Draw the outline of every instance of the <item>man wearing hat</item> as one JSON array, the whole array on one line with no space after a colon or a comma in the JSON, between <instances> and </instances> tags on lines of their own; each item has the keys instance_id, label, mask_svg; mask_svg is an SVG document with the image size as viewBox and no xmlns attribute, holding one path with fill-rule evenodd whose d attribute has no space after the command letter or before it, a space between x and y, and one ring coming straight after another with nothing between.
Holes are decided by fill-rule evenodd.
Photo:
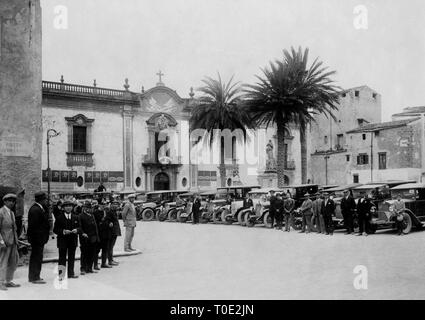
<instances>
[{"instance_id":1,"label":"man wearing hat","mask_svg":"<svg viewBox=\"0 0 425 320\"><path fill-rule=\"evenodd\" d=\"M357 211L358 217L359 231L358 236L362 235L367 236L370 231L371 209L373 206L373 204L369 197L366 197L366 192L361 190L360 195L360 199L358 200Z\"/></svg>"},{"instance_id":2,"label":"man wearing hat","mask_svg":"<svg viewBox=\"0 0 425 320\"><path fill-rule=\"evenodd\" d=\"M269 210L269 214L271 221L271 227L273 230L274 226L275 219L276 213L276 205L275 203L277 199L275 195L275 191L274 190L270 190L270 197L269 201L270 203Z\"/></svg>"},{"instance_id":3,"label":"man wearing hat","mask_svg":"<svg viewBox=\"0 0 425 320\"><path fill-rule=\"evenodd\" d=\"M81 247L81 256L80 260L81 266L81 275L88 273L96 273L93 268L95 261L96 250L96 246L100 241L99 234L95 218L92 212L92 206L90 201L85 201L82 208L82 212L79 216L79 219L81 231L80 241Z\"/></svg>"},{"instance_id":4,"label":"man wearing hat","mask_svg":"<svg viewBox=\"0 0 425 320\"><path fill-rule=\"evenodd\" d=\"M53 232L57 235L57 246L59 250L59 264L63 269L59 269L60 272L64 272L68 261L67 276L69 278L77 278L74 272L75 253L78 243L78 235L81 231L78 216L73 213L74 203L69 200L65 200L62 205L63 211L58 213L55 220ZM60 278L64 278L65 274L59 274Z\"/></svg>"},{"instance_id":5,"label":"man wearing hat","mask_svg":"<svg viewBox=\"0 0 425 320\"><path fill-rule=\"evenodd\" d=\"M121 236L121 231L117 212L119 208L120 204L120 202L116 200L114 200L111 204L107 214L111 216L111 219L113 224L112 231L112 235L110 239L110 241L108 245L109 250L108 255L108 264L111 266L118 265L119 263L113 260L113 251L116 241L117 237Z\"/></svg>"},{"instance_id":6,"label":"man wearing hat","mask_svg":"<svg viewBox=\"0 0 425 320\"><path fill-rule=\"evenodd\" d=\"M17 245L18 243L17 229L16 225L14 212L11 210L14 208L17 196L13 194L7 194L2 198L4 205L0 210L0 290L4 291L8 288L13 288L21 286L12 282L15 270L16 270L19 258Z\"/></svg>"},{"instance_id":7,"label":"man wearing hat","mask_svg":"<svg viewBox=\"0 0 425 320\"><path fill-rule=\"evenodd\" d=\"M353 220L353 216L355 208L356 208L356 204L353 197L350 195L350 191L347 189L345 190L344 191L344 196L341 201L341 212L343 216L344 222L344 226L346 229L346 233L344 234L350 234L354 232Z\"/></svg>"},{"instance_id":8,"label":"man wearing hat","mask_svg":"<svg viewBox=\"0 0 425 320\"><path fill-rule=\"evenodd\" d=\"M325 225L326 235L333 235L334 227L332 218L335 213L335 204L332 198L330 197L329 193L325 192L324 194L324 198L322 210Z\"/></svg>"},{"instance_id":9,"label":"man wearing hat","mask_svg":"<svg viewBox=\"0 0 425 320\"><path fill-rule=\"evenodd\" d=\"M316 198L313 202L313 215L312 220L313 218L312 224L315 225L317 234L318 233L325 233L324 220L323 221L322 210L322 206L323 201L321 192L317 192L316 194Z\"/></svg>"},{"instance_id":10,"label":"man wearing hat","mask_svg":"<svg viewBox=\"0 0 425 320\"><path fill-rule=\"evenodd\" d=\"M134 235L134 230L136 226L137 221L136 216L136 210L134 205L135 195L131 193L128 197L128 201L125 205L122 212L122 218L125 228L124 252L128 252L135 251L135 249L133 249L131 245Z\"/></svg>"},{"instance_id":11,"label":"man wearing hat","mask_svg":"<svg viewBox=\"0 0 425 320\"><path fill-rule=\"evenodd\" d=\"M312 217L313 211L312 213L313 203L311 199L310 200L310 195L308 192L304 195L305 199L300 208L300 212L301 212L303 218L302 229L299 233L305 233L303 232L310 233L312 230ZM307 232L306 229L306 225L307 227Z\"/></svg>"},{"instance_id":12,"label":"man wearing hat","mask_svg":"<svg viewBox=\"0 0 425 320\"><path fill-rule=\"evenodd\" d=\"M44 245L48 242L50 231L51 218L48 211L48 201L46 193L40 191L35 194L35 202L28 211L28 228L27 232L28 240L31 245L31 253L29 265L29 282L36 284L44 284L46 283L40 276L42 265Z\"/></svg>"}]
</instances>

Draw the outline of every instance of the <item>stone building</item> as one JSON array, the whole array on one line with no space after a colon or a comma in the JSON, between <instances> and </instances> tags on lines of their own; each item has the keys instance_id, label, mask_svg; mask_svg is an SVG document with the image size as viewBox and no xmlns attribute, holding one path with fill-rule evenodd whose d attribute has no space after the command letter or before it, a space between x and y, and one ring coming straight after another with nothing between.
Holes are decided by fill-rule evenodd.
<instances>
[{"instance_id":1,"label":"stone building","mask_svg":"<svg viewBox=\"0 0 425 320\"><path fill-rule=\"evenodd\" d=\"M350 149L353 144L351 137L347 135L348 130L372 123L377 123L381 122L381 95L367 86L361 86L342 91L338 110L334 112L336 120L327 117L323 115L316 116L316 122L311 124L310 128L309 137L310 144L309 147L310 158L309 165L309 178L311 182L323 185L332 184L350 183L353 179L352 166L355 160L352 155Z\"/></svg>"},{"instance_id":2,"label":"stone building","mask_svg":"<svg viewBox=\"0 0 425 320\"><path fill-rule=\"evenodd\" d=\"M40 190L41 172L41 145L42 141L41 100L41 9L39 0L16 0L12 1L0 1L0 137L0 186L10 187L16 190L25 189L25 204L26 210L34 199L34 193Z\"/></svg>"},{"instance_id":3,"label":"stone building","mask_svg":"<svg viewBox=\"0 0 425 320\"><path fill-rule=\"evenodd\" d=\"M130 91L128 81L124 86L124 90L99 88L95 82L92 87L66 83L63 78L58 82L43 81L42 89L43 123L43 189L47 189L47 148L46 139L48 130L53 129L60 134L50 140L49 151L50 166L52 171L51 188L53 192L92 190L98 187L101 181L110 190L164 190L169 189L208 190L220 186L246 184L255 185L259 184L258 175L263 173L265 168L265 145L272 139L275 149L277 145L274 130L258 130L250 134L250 141L242 145L236 134L223 137L215 142L211 148L201 142L197 143L199 137L190 138L189 125L190 111L198 103L191 89L188 98L182 98L172 89L167 87L162 81L161 76L155 87L138 93ZM300 151L297 134L288 131L286 166L288 172L287 183L299 183L299 175L295 159ZM267 184L276 183L269 180L259 182Z\"/></svg>"}]
</instances>

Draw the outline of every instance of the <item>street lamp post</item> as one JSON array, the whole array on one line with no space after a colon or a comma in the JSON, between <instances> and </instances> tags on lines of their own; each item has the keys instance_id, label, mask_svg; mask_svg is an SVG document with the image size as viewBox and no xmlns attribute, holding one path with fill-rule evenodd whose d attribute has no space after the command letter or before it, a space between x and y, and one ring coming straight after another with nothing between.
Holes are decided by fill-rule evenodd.
<instances>
[{"instance_id":1,"label":"street lamp post","mask_svg":"<svg viewBox=\"0 0 425 320\"><path fill-rule=\"evenodd\" d=\"M48 208L50 213L50 198L51 188L50 184L51 180L50 158L50 152L49 148L50 144L50 138L52 138L58 136L60 133L53 129L49 129L47 132L47 138L46 142L47 146L47 164L48 184Z\"/></svg>"},{"instance_id":2,"label":"street lamp post","mask_svg":"<svg viewBox=\"0 0 425 320\"><path fill-rule=\"evenodd\" d=\"M330 157L331 156L327 155L324 157L325 161L325 185L328 185L328 160Z\"/></svg>"}]
</instances>

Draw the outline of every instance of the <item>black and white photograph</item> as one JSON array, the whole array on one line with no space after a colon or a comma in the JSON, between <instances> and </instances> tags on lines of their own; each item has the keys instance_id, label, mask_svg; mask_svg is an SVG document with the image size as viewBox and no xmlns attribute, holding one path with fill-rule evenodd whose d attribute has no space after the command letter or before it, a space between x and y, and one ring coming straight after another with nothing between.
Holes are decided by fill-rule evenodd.
<instances>
[{"instance_id":1,"label":"black and white photograph","mask_svg":"<svg viewBox=\"0 0 425 320\"><path fill-rule=\"evenodd\" d=\"M144 300L168 301L164 313L176 317L259 317L254 301L323 300L422 300L425 296L424 274L425 212L425 1L419 0L0 0L0 300Z\"/></svg>"}]
</instances>

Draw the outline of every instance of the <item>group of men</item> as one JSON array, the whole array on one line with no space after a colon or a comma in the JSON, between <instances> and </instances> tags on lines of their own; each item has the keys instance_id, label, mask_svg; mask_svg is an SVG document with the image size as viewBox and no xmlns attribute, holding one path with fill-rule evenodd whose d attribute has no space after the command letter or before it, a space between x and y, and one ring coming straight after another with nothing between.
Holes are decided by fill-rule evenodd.
<instances>
[{"instance_id":1,"label":"group of men","mask_svg":"<svg viewBox=\"0 0 425 320\"><path fill-rule=\"evenodd\" d=\"M336 207L333 194L323 191L311 195L307 192L304 196L304 200L299 210L302 220L302 227L300 233L309 233L314 231L328 235L333 235L334 231L334 223L332 218L335 214ZM354 220L353 218L356 208L358 217L359 231L358 236L362 235L367 236L370 231L371 211L373 204L370 198L366 196L366 192L361 192L361 196L357 204L348 189L344 191L344 196L341 200L340 207L347 235L354 233ZM289 232L294 219L295 207L295 201L288 192L283 199L281 194L277 194L272 190L270 193L270 206L269 210L271 219L272 227L274 226L274 222L276 219L276 228L282 231L282 224L285 220L285 231Z\"/></svg>"},{"instance_id":2,"label":"group of men","mask_svg":"<svg viewBox=\"0 0 425 320\"><path fill-rule=\"evenodd\" d=\"M121 236L121 230L118 218L118 210L121 202L113 201L108 204L104 202L98 203L85 200L81 207L77 206L75 201L69 199L62 202L54 209L54 222L49 212L47 195L43 192L36 192L35 201L28 212L28 225L26 235L31 247L31 252L29 264L28 281L34 284L43 284L47 283L40 277L41 273L44 247L49 240L53 224L53 231L57 236L57 246L59 253L59 277L62 281L66 275L68 279L78 278L74 270L75 254L79 242L81 251L80 264L80 276L89 273L95 273L102 268L111 268L119 264L113 258L113 251L117 237ZM15 208L17 198L15 194L7 194L2 198L4 205L0 210L0 290L4 291L10 288L16 288L21 286L13 282L13 277L17 267L19 258L18 253L18 233L13 209ZM128 200L123 209L122 214L125 230L124 248L126 252L137 251L131 247L136 225L136 212L134 204L135 195L129 195ZM101 251L101 263L99 267L99 255Z\"/></svg>"}]
</instances>

